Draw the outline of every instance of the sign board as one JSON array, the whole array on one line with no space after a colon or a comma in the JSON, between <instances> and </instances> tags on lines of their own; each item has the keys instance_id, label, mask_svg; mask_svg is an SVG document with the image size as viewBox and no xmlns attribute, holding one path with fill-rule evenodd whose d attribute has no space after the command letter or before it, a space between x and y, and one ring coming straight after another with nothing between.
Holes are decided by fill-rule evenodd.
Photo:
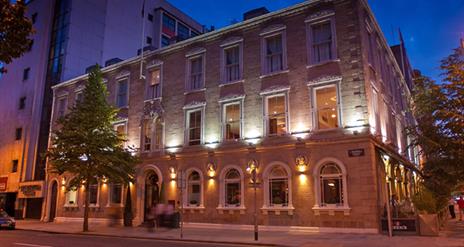
<instances>
[{"instance_id":1,"label":"sign board","mask_svg":"<svg viewBox=\"0 0 464 247\"><path fill-rule=\"evenodd\" d=\"M8 177L0 177L0 191L6 191L7 189L7 187Z\"/></svg>"},{"instance_id":2,"label":"sign board","mask_svg":"<svg viewBox=\"0 0 464 247\"><path fill-rule=\"evenodd\" d=\"M364 156L365 152L364 153L364 149L360 148L362 149L354 149L348 150L348 153L349 157L355 157Z\"/></svg>"},{"instance_id":3,"label":"sign board","mask_svg":"<svg viewBox=\"0 0 464 247\"><path fill-rule=\"evenodd\" d=\"M18 198L43 198L44 181L31 181L29 182L23 182L19 184L19 189Z\"/></svg>"},{"instance_id":4,"label":"sign board","mask_svg":"<svg viewBox=\"0 0 464 247\"><path fill-rule=\"evenodd\" d=\"M393 218L392 220L392 224L393 232L397 233L401 232L408 233L417 233L417 223L415 218ZM388 231L388 223L387 219L382 219L382 230L384 231Z\"/></svg>"}]
</instances>

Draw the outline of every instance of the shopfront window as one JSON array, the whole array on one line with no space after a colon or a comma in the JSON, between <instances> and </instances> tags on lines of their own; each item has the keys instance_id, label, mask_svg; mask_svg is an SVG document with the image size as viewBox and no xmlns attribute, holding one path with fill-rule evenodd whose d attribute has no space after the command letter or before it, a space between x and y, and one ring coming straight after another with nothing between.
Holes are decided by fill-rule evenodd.
<instances>
[{"instance_id":1,"label":"shopfront window","mask_svg":"<svg viewBox=\"0 0 464 247\"><path fill-rule=\"evenodd\" d=\"M332 163L328 163L321 168L320 173L320 182L321 194L320 192L321 200L321 206L333 205L338 206L343 205L343 175L340 169L336 164Z\"/></svg>"},{"instance_id":2,"label":"shopfront window","mask_svg":"<svg viewBox=\"0 0 464 247\"><path fill-rule=\"evenodd\" d=\"M187 206L190 206L197 207L201 205L201 192L202 188L201 179L200 175L198 171L193 171L189 174L188 178L187 199Z\"/></svg>"},{"instance_id":3,"label":"shopfront window","mask_svg":"<svg viewBox=\"0 0 464 247\"><path fill-rule=\"evenodd\" d=\"M236 206L240 206L241 202L241 177L239 172L235 169L230 169L226 174L224 182L225 184L225 206L227 207Z\"/></svg>"},{"instance_id":4,"label":"shopfront window","mask_svg":"<svg viewBox=\"0 0 464 247\"><path fill-rule=\"evenodd\" d=\"M287 173L283 167L279 166L275 166L271 171L269 175L269 206L288 206L289 198L289 194L288 177Z\"/></svg>"}]
</instances>

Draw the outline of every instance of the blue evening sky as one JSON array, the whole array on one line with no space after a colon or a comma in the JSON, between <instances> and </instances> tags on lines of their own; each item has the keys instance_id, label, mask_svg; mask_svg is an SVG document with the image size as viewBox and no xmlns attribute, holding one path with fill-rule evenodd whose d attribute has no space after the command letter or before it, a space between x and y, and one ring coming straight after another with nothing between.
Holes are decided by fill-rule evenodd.
<instances>
[{"instance_id":1,"label":"blue evening sky","mask_svg":"<svg viewBox=\"0 0 464 247\"><path fill-rule=\"evenodd\" d=\"M460 37L464 38L464 0L369 0L372 9L390 45L399 43L397 28L401 28L411 62L414 68L421 70L423 74L430 76L435 79L439 80L439 61L450 53L452 49L458 47ZM219 0L170 0L171 3L187 13L199 22L208 26L213 25L218 28L228 25L234 20L242 21L242 13L254 8L265 6L271 11L277 10L303 1L300 0L233 0L229 1Z\"/></svg>"}]
</instances>

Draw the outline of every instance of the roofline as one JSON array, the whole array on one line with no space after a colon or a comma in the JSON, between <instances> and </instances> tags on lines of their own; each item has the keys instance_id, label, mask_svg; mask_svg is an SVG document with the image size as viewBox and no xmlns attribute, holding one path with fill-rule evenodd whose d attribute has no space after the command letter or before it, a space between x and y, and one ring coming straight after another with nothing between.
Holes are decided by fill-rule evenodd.
<instances>
[{"instance_id":1,"label":"roofline","mask_svg":"<svg viewBox=\"0 0 464 247\"><path fill-rule=\"evenodd\" d=\"M253 26L263 22L273 17L291 14L305 9L316 3L328 0L309 0L275 11L259 16L234 24L194 37L188 39L174 44L169 46L145 53L144 58L157 54L161 54L173 51L184 47L201 40L210 40L215 38L227 32L233 31L237 29L241 29ZM142 55L138 55L107 67L102 68L102 73L107 73L125 65L129 65L140 61ZM57 88L73 84L81 80L88 78L88 74L84 74L52 86L53 91Z\"/></svg>"}]
</instances>

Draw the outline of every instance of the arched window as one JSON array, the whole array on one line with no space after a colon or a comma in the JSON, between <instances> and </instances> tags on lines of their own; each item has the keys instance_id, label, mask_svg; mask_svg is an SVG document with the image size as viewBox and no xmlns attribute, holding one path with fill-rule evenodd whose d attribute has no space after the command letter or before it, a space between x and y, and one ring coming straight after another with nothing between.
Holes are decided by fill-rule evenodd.
<instances>
[{"instance_id":1,"label":"arched window","mask_svg":"<svg viewBox=\"0 0 464 247\"><path fill-rule=\"evenodd\" d=\"M224 192L225 200L225 206L228 207L237 207L241 206L241 199L242 195L241 190L241 176L238 170L234 168L230 169L229 169L225 176L224 180L224 184L225 194Z\"/></svg>"},{"instance_id":2,"label":"arched window","mask_svg":"<svg viewBox=\"0 0 464 247\"><path fill-rule=\"evenodd\" d=\"M325 158L316 164L314 168L315 190L317 196L315 205L313 209L317 215L322 210L334 210L343 211L345 215L349 215L350 209L348 203L347 185L346 170L343 164L338 160L334 158Z\"/></svg>"},{"instance_id":3,"label":"arched window","mask_svg":"<svg viewBox=\"0 0 464 247\"><path fill-rule=\"evenodd\" d=\"M339 167L334 163L329 163L324 165L323 165L320 171L321 201L321 206L334 205L338 206L343 205L344 196L343 195L343 175Z\"/></svg>"},{"instance_id":4,"label":"arched window","mask_svg":"<svg viewBox=\"0 0 464 247\"><path fill-rule=\"evenodd\" d=\"M269 206L289 206L289 181L287 171L281 166L274 166L270 172L268 180L269 196Z\"/></svg>"},{"instance_id":5,"label":"arched window","mask_svg":"<svg viewBox=\"0 0 464 247\"><path fill-rule=\"evenodd\" d=\"M200 174L197 170L193 170L188 174L187 181L187 196L186 205L190 207L198 207L202 206L202 178Z\"/></svg>"}]
</instances>

